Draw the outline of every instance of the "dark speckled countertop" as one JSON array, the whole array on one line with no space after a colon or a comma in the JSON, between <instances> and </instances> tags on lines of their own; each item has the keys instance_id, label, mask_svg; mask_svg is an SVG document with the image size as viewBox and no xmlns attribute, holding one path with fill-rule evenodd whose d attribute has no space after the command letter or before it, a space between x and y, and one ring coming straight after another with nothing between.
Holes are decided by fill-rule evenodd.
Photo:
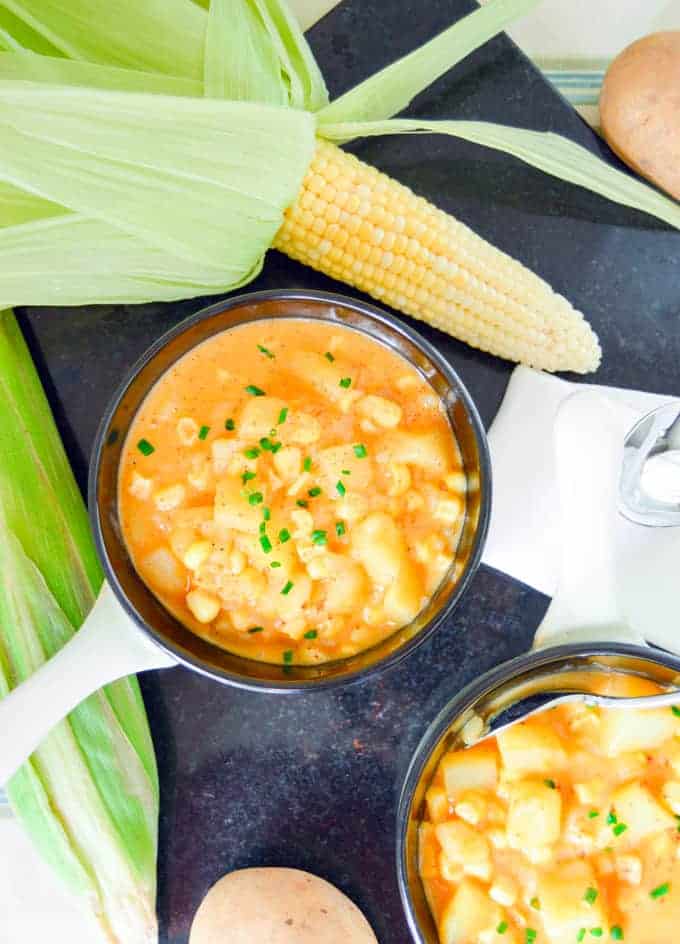
<instances>
[{"instance_id":1,"label":"dark speckled countertop","mask_svg":"<svg viewBox=\"0 0 680 944\"><path fill-rule=\"evenodd\" d=\"M502 575L482 568L453 618L407 662L381 678L334 693L288 698L232 691L181 669L148 674L141 680L157 749L162 788L159 907L162 944L184 944L195 909L210 885L226 871L255 864L301 867L328 878L351 896L369 917L381 944L408 944L409 938L399 902L394 867L395 809L401 782L413 750L430 720L455 692L486 669L526 649L547 604L544 597ZM353 146L358 153L457 216L545 277L587 314L602 338L605 359L596 381L680 395L680 234L655 221L548 178L505 156L443 137L380 138ZM68 309L24 309L20 316L82 485L94 432L107 399L136 358L160 334L207 301L196 299L176 304ZM486 119L560 132L616 160L505 36L473 55L417 99L412 111L420 115ZM411 49L475 6L468 0L347 0L313 29L311 39L334 95ZM488 425L498 408L511 368L503 362L471 350L434 330L423 332L448 355L472 393ZM336 284L273 253L253 289L285 287L336 289Z\"/></svg>"}]
</instances>

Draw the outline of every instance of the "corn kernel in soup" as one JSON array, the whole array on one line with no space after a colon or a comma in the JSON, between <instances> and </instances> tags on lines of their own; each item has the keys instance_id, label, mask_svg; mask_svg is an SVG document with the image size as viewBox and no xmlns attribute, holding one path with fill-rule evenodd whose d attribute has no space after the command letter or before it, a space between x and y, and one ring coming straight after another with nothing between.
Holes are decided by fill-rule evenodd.
<instances>
[{"instance_id":1,"label":"corn kernel in soup","mask_svg":"<svg viewBox=\"0 0 680 944\"><path fill-rule=\"evenodd\" d=\"M244 325L215 336L188 353L165 374L148 395L133 422L122 455L119 482L119 509L124 538L137 570L164 605L197 634L232 652L274 663L312 664L347 657L376 644L416 618L454 562L466 508L465 480L458 447L440 401L423 377L399 355L356 330L302 319L274 319Z\"/></svg>"},{"instance_id":2,"label":"corn kernel in soup","mask_svg":"<svg viewBox=\"0 0 680 944\"><path fill-rule=\"evenodd\" d=\"M568 944L621 941L631 944L675 944L680 915L680 710L667 708L655 710L600 709L574 703L541 712L470 748L446 752L426 793L423 821L419 830L419 871L442 944ZM618 674L608 677L599 690L604 694L635 696L655 693L660 689L648 681Z\"/></svg>"}]
</instances>

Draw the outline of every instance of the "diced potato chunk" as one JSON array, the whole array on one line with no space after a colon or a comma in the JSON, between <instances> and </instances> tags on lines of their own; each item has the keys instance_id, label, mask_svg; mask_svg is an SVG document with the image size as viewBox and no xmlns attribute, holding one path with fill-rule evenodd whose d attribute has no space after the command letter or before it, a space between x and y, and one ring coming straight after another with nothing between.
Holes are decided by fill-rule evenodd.
<instances>
[{"instance_id":1,"label":"diced potato chunk","mask_svg":"<svg viewBox=\"0 0 680 944\"><path fill-rule=\"evenodd\" d=\"M153 480L140 474L136 471L133 471L128 489L131 495L141 500L144 500L150 497L153 485Z\"/></svg>"},{"instance_id":2,"label":"diced potato chunk","mask_svg":"<svg viewBox=\"0 0 680 944\"><path fill-rule=\"evenodd\" d=\"M338 360L330 362L321 354L315 352L298 350L292 353L287 362L289 368L317 391L341 409L346 410L362 395L356 390L356 369L350 366L345 362ZM349 387L340 382L347 378L351 381Z\"/></svg>"},{"instance_id":3,"label":"diced potato chunk","mask_svg":"<svg viewBox=\"0 0 680 944\"><path fill-rule=\"evenodd\" d=\"M315 579L322 579L328 581L325 587L326 597L326 609L332 613L350 613L356 608L366 596L366 574L361 566L344 555L325 553L323 555L310 561L307 568L310 575Z\"/></svg>"},{"instance_id":4,"label":"diced potato chunk","mask_svg":"<svg viewBox=\"0 0 680 944\"><path fill-rule=\"evenodd\" d=\"M546 725L539 726L534 719L531 724L517 723L501 732L498 737L498 744L505 769L505 773L508 779L519 779L529 774L540 773L549 774L563 767L566 762L565 752L556 734Z\"/></svg>"},{"instance_id":5,"label":"diced potato chunk","mask_svg":"<svg viewBox=\"0 0 680 944\"><path fill-rule=\"evenodd\" d=\"M476 791L465 791L459 798L455 804L454 811L459 818L473 826L479 824L486 816L488 805L486 798L480 793Z\"/></svg>"},{"instance_id":6,"label":"diced potato chunk","mask_svg":"<svg viewBox=\"0 0 680 944\"><path fill-rule=\"evenodd\" d=\"M153 496L156 507L161 511L165 512L173 510L180 506L184 500L186 491L184 486L179 482L158 490Z\"/></svg>"},{"instance_id":7,"label":"diced potato chunk","mask_svg":"<svg viewBox=\"0 0 680 944\"><path fill-rule=\"evenodd\" d=\"M384 587L389 587L397 578L407 557L407 550L404 535L392 517L385 513L376 512L369 515L352 529L351 536L353 554L361 563L373 582Z\"/></svg>"},{"instance_id":8,"label":"diced potato chunk","mask_svg":"<svg viewBox=\"0 0 680 944\"><path fill-rule=\"evenodd\" d=\"M680 782L676 781L668 781L663 785L662 792L662 796L665 803L674 815L680 815Z\"/></svg>"},{"instance_id":9,"label":"diced potato chunk","mask_svg":"<svg viewBox=\"0 0 680 944\"><path fill-rule=\"evenodd\" d=\"M348 491L365 490L371 486L373 479L373 465L370 456L358 458L351 443L326 448L320 451L318 457L320 483L332 496L341 496L336 487L338 481L342 481ZM343 475L343 470L349 470L350 476Z\"/></svg>"},{"instance_id":10,"label":"diced potato chunk","mask_svg":"<svg viewBox=\"0 0 680 944\"><path fill-rule=\"evenodd\" d=\"M512 848L523 850L539 846L548 846L559 839L561 824L561 795L559 791L548 786L540 779L526 779L511 784L509 791L509 806L506 830L509 844Z\"/></svg>"},{"instance_id":11,"label":"diced potato chunk","mask_svg":"<svg viewBox=\"0 0 680 944\"><path fill-rule=\"evenodd\" d=\"M211 451L213 471L216 475L224 474L228 469L232 459L237 451L238 445L235 441L224 438L216 438L211 444Z\"/></svg>"},{"instance_id":12,"label":"diced potato chunk","mask_svg":"<svg viewBox=\"0 0 680 944\"><path fill-rule=\"evenodd\" d=\"M436 878L439 874L439 866L438 862L440 853L439 849L439 845L434 832L434 827L431 823L423 822L419 825L418 846L418 857L420 874L424 877Z\"/></svg>"},{"instance_id":13,"label":"diced potato chunk","mask_svg":"<svg viewBox=\"0 0 680 944\"><path fill-rule=\"evenodd\" d=\"M619 821L628 827L617 839L617 844L629 846L636 845L645 837L661 831L675 827L675 820L653 796L647 788L638 782L632 782L618 789L611 795L611 805Z\"/></svg>"},{"instance_id":14,"label":"diced potato chunk","mask_svg":"<svg viewBox=\"0 0 680 944\"><path fill-rule=\"evenodd\" d=\"M476 944L481 934L496 928L502 917L502 911L487 895L483 887L477 882L471 879L464 879L444 910L439 925L439 933L442 944Z\"/></svg>"},{"instance_id":15,"label":"diced potato chunk","mask_svg":"<svg viewBox=\"0 0 680 944\"><path fill-rule=\"evenodd\" d=\"M381 439L377 454L385 457L387 461L420 467L443 477L446 473L450 466L450 444L440 432L436 431L430 432L414 433L400 430L396 430L385 434Z\"/></svg>"},{"instance_id":16,"label":"diced potato chunk","mask_svg":"<svg viewBox=\"0 0 680 944\"><path fill-rule=\"evenodd\" d=\"M159 547L146 556L140 563L140 569L145 579L157 590L175 596L183 592L186 588L187 575L185 570L171 552L166 547Z\"/></svg>"},{"instance_id":17,"label":"diced potato chunk","mask_svg":"<svg viewBox=\"0 0 680 944\"><path fill-rule=\"evenodd\" d=\"M640 857L635 855L621 855L616 857L615 862L615 870L620 880L631 885L640 885L642 878L642 863Z\"/></svg>"},{"instance_id":18,"label":"diced potato chunk","mask_svg":"<svg viewBox=\"0 0 680 944\"><path fill-rule=\"evenodd\" d=\"M444 789L435 785L429 787L426 793L426 800L428 815L431 822L436 824L437 822L445 820L448 816L449 806L448 798Z\"/></svg>"},{"instance_id":19,"label":"diced potato chunk","mask_svg":"<svg viewBox=\"0 0 680 944\"><path fill-rule=\"evenodd\" d=\"M489 842L482 834L466 823L459 820L453 820L436 825L435 832L438 840L447 859L452 865L462 867L465 874L472 875L487 882L491 874L491 862Z\"/></svg>"},{"instance_id":20,"label":"diced potato chunk","mask_svg":"<svg viewBox=\"0 0 680 944\"><path fill-rule=\"evenodd\" d=\"M387 494L393 497L397 497L403 495L410 489L412 480L408 466L397 463L391 463L386 468L384 473L388 483Z\"/></svg>"},{"instance_id":21,"label":"diced potato chunk","mask_svg":"<svg viewBox=\"0 0 680 944\"><path fill-rule=\"evenodd\" d=\"M240 439L249 442L257 442L260 438L269 436L272 429L277 427L278 419L282 409L286 407L286 403L281 399L271 396L249 397L242 411L237 429Z\"/></svg>"},{"instance_id":22,"label":"diced potato chunk","mask_svg":"<svg viewBox=\"0 0 680 944\"><path fill-rule=\"evenodd\" d=\"M262 519L261 507L252 504L241 494L242 490L241 482L237 479L229 477L219 481L216 488L214 512L214 520L219 527L226 529L247 532L257 533Z\"/></svg>"},{"instance_id":23,"label":"diced potato chunk","mask_svg":"<svg viewBox=\"0 0 680 944\"><path fill-rule=\"evenodd\" d=\"M498 780L498 756L493 744L489 742L477 745L464 750L459 750L445 754L441 762L441 766L447 795L450 801L455 803L462 794L470 790L485 790L492 791L496 788Z\"/></svg>"},{"instance_id":24,"label":"diced potato chunk","mask_svg":"<svg viewBox=\"0 0 680 944\"><path fill-rule=\"evenodd\" d=\"M647 751L657 747L674 736L677 725L676 717L667 709L653 709L641 711L634 711L623 709L606 709L601 711L600 740L602 749L610 756L625 752L642 750Z\"/></svg>"},{"instance_id":25,"label":"diced potato chunk","mask_svg":"<svg viewBox=\"0 0 680 944\"><path fill-rule=\"evenodd\" d=\"M309 445L318 441L321 436L321 424L312 414L296 411L290 413L286 423L285 434L286 439L294 443L302 445Z\"/></svg>"},{"instance_id":26,"label":"diced potato chunk","mask_svg":"<svg viewBox=\"0 0 680 944\"><path fill-rule=\"evenodd\" d=\"M424 602L424 588L421 578L409 558L405 558L396 580L386 591L383 606L388 617L399 625L405 625L411 622L421 610Z\"/></svg>"},{"instance_id":27,"label":"diced potato chunk","mask_svg":"<svg viewBox=\"0 0 680 944\"><path fill-rule=\"evenodd\" d=\"M302 472L302 454L300 448L293 446L286 446L273 455L273 463L277 472L282 479L287 482L293 481Z\"/></svg>"},{"instance_id":28,"label":"diced potato chunk","mask_svg":"<svg viewBox=\"0 0 680 944\"><path fill-rule=\"evenodd\" d=\"M559 868L544 873L538 878L537 895L541 904L541 915L547 938L552 944L574 944L577 940L581 928L606 927L608 922L602 907L603 897L598 891L596 877L591 867L583 861L576 860L561 864ZM588 893L589 888L598 893L596 898Z\"/></svg>"},{"instance_id":29,"label":"diced potato chunk","mask_svg":"<svg viewBox=\"0 0 680 944\"><path fill-rule=\"evenodd\" d=\"M517 899L518 892L517 885L509 876L501 874L492 883L489 894L493 901L504 907L511 907Z\"/></svg>"},{"instance_id":30,"label":"diced potato chunk","mask_svg":"<svg viewBox=\"0 0 680 944\"><path fill-rule=\"evenodd\" d=\"M195 541L187 549L183 557L183 564L190 570L195 571L207 560L210 555L213 547L209 541Z\"/></svg>"},{"instance_id":31,"label":"diced potato chunk","mask_svg":"<svg viewBox=\"0 0 680 944\"><path fill-rule=\"evenodd\" d=\"M379 426L385 428L393 428L397 426L401 420L402 414L401 407L396 402L380 396L372 395L366 395L358 401L356 408L359 413Z\"/></svg>"}]
</instances>

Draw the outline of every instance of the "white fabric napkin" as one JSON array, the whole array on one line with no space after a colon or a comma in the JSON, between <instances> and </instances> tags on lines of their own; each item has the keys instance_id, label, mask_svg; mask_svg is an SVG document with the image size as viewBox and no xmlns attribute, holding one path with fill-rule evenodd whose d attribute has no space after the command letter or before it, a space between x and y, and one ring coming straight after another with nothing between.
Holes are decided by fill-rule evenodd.
<instances>
[{"instance_id":1,"label":"white fabric napkin","mask_svg":"<svg viewBox=\"0 0 680 944\"><path fill-rule=\"evenodd\" d=\"M566 396L583 387L525 367L517 367L513 373L502 404L489 432L492 461L493 505L489 535L483 559L485 563L510 575L548 595L554 594L558 578L560 517L553 456L552 431L557 410ZM680 649L680 626L675 615L678 598L678 565L680 561L680 528L645 528L618 516L613 525L617 579L622 615L641 638L670 649ZM616 404L622 437L647 412L675 398L627 390L588 385ZM618 478L618 468L611 471Z\"/></svg>"}]
</instances>

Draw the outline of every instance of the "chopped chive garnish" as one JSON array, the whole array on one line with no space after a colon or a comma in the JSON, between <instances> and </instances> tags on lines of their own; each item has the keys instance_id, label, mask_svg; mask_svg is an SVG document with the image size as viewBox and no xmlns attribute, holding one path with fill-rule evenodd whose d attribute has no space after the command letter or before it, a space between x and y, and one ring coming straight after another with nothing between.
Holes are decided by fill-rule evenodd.
<instances>
[{"instance_id":1,"label":"chopped chive garnish","mask_svg":"<svg viewBox=\"0 0 680 944\"><path fill-rule=\"evenodd\" d=\"M673 705L672 707L671 705L671 710L674 715L678 717L680 717L680 707Z\"/></svg>"},{"instance_id":2,"label":"chopped chive garnish","mask_svg":"<svg viewBox=\"0 0 680 944\"><path fill-rule=\"evenodd\" d=\"M270 540L266 534L260 535L260 544L264 553L270 553L272 549L272 545Z\"/></svg>"},{"instance_id":3,"label":"chopped chive garnish","mask_svg":"<svg viewBox=\"0 0 680 944\"><path fill-rule=\"evenodd\" d=\"M291 536L289 531L285 527L279 531L278 536L280 543L285 543L290 540Z\"/></svg>"},{"instance_id":4,"label":"chopped chive garnish","mask_svg":"<svg viewBox=\"0 0 680 944\"><path fill-rule=\"evenodd\" d=\"M627 824L623 823L619 823L613 827L613 834L618 837L628 829Z\"/></svg>"},{"instance_id":5,"label":"chopped chive garnish","mask_svg":"<svg viewBox=\"0 0 680 944\"><path fill-rule=\"evenodd\" d=\"M280 411L278 418L278 424L280 425L286 422L288 412L288 407L283 407Z\"/></svg>"},{"instance_id":6,"label":"chopped chive garnish","mask_svg":"<svg viewBox=\"0 0 680 944\"><path fill-rule=\"evenodd\" d=\"M294 655L293 650L287 650L283 652L283 662L287 664L292 663Z\"/></svg>"},{"instance_id":7,"label":"chopped chive garnish","mask_svg":"<svg viewBox=\"0 0 680 944\"><path fill-rule=\"evenodd\" d=\"M652 899L657 899L666 895L670 890L670 883L664 883L651 890L649 894Z\"/></svg>"},{"instance_id":8,"label":"chopped chive garnish","mask_svg":"<svg viewBox=\"0 0 680 944\"><path fill-rule=\"evenodd\" d=\"M199 430L198 437L201 440L205 440L209 433L210 427L206 425L202 425Z\"/></svg>"},{"instance_id":9,"label":"chopped chive garnish","mask_svg":"<svg viewBox=\"0 0 680 944\"><path fill-rule=\"evenodd\" d=\"M336 535L341 538L346 532L346 527L344 521L337 521L335 525Z\"/></svg>"},{"instance_id":10,"label":"chopped chive garnish","mask_svg":"<svg viewBox=\"0 0 680 944\"><path fill-rule=\"evenodd\" d=\"M244 388L246 392L253 396L266 396L265 391L255 385L250 384L252 385L248 385Z\"/></svg>"},{"instance_id":11,"label":"chopped chive garnish","mask_svg":"<svg viewBox=\"0 0 680 944\"><path fill-rule=\"evenodd\" d=\"M272 561L269 566L273 569L279 568L282 566L280 561Z\"/></svg>"},{"instance_id":12,"label":"chopped chive garnish","mask_svg":"<svg viewBox=\"0 0 680 944\"><path fill-rule=\"evenodd\" d=\"M342 378L339 382L339 386L346 389L350 387L352 381L350 377L344 377L346 378Z\"/></svg>"},{"instance_id":13,"label":"chopped chive garnish","mask_svg":"<svg viewBox=\"0 0 680 944\"><path fill-rule=\"evenodd\" d=\"M255 626L253 627L252 627L247 630L248 634L253 634L258 633L263 631L264 627L260 626Z\"/></svg>"},{"instance_id":14,"label":"chopped chive garnish","mask_svg":"<svg viewBox=\"0 0 680 944\"><path fill-rule=\"evenodd\" d=\"M260 492L255 492L250 494L248 498L249 504L254 505L261 504L263 500L263 494Z\"/></svg>"},{"instance_id":15,"label":"chopped chive garnish","mask_svg":"<svg viewBox=\"0 0 680 944\"><path fill-rule=\"evenodd\" d=\"M624 940L624 934L622 928L618 925L614 925L610 930L610 935L613 940L620 941Z\"/></svg>"},{"instance_id":16,"label":"chopped chive garnish","mask_svg":"<svg viewBox=\"0 0 680 944\"><path fill-rule=\"evenodd\" d=\"M244 450L244 455L249 459L253 459L257 458L260 454L259 448L255 447L250 447Z\"/></svg>"},{"instance_id":17,"label":"chopped chive garnish","mask_svg":"<svg viewBox=\"0 0 680 944\"><path fill-rule=\"evenodd\" d=\"M598 896L598 891L592 887L588 887L583 897L584 901L591 905L595 902Z\"/></svg>"},{"instance_id":18,"label":"chopped chive garnish","mask_svg":"<svg viewBox=\"0 0 680 944\"><path fill-rule=\"evenodd\" d=\"M314 530L311 534L311 539L313 544L318 545L327 545L327 532L324 530Z\"/></svg>"},{"instance_id":19,"label":"chopped chive garnish","mask_svg":"<svg viewBox=\"0 0 680 944\"><path fill-rule=\"evenodd\" d=\"M321 494L322 489L318 486L314 486L314 487L308 490L308 493L309 497L316 497Z\"/></svg>"},{"instance_id":20,"label":"chopped chive garnish","mask_svg":"<svg viewBox=\"0 0 680 944\"><path fill-rule=\"evenodd\" d=\"M341 469L341 474L346 475L351 475L351 471L347 469L343 469L342 471Z\"/></svg>"},{"instance_id":21,"label":"chopped chive garnish","mask_svg":"<svg viewBox=\"0 0 680 944\"><path fill-rule=\"evenodd\" d=\"M342 481L338 480L336 484L336 489L340 496L344 496L346 493L346 488Z\"/></svg>"},{"instance_id":22,"label":"chopped chive garnish","mask_svg":"<svg viewBox=\"0 0 680 944\"><path fill-rule=\"evenodd\" d=\"M288 580L285 585L281 591L282 596L283 595L288 595L289 593L292 589L294 585L292 581Z\"/></svg>"},{"instance_id":23,"label":"chopped chive garnish","mask_svg":"<svg viewBox=\"0 0 680 944\"><path fill-rule=\"evenodd\" d=\"M616 815L613 811L610 811L607 817L606 821L608 825L613 825L617 823L618 819Z\"/></svg>"},{"instance_id":24,"label":"chopped chive garnish","mask_svg":"<svg viewBox=\"0 0 680 944\"><path fill-rule=\"evenodd\" d=\"M259 343L256 348L267 357L270 359L274 359L275 355L269 349Z\"/></svg>"},{"instance_id":25,"label":"chopped chive garnish","mask_svg":"<svg viewBox=\"0 0 680 944\"><path fill-rule=\"evenodd\" d=\"M264 521L260 523L259 530L260 534L264 534L266 530L266 521L265 523Z\"/></svg>"},{"instance_id":26,"label":"chopped chive garnish","mask_svg":"<svg viewBox=\"0 0 680 944\"><path fill-rule=\"evenodd\" d=\"M245 484L255 478L256 478L256 473L249 470L246 470L241 477L243 484Z\"/></svg>"},{"instance_id":27,"label":"chopped chive garnish","mask_svg":"<svg viewBox=\"0 0 680 944\"><path fill-rule=\"evenodd\" d=\"M508 921L502 921L497 925L496 930L497 934L501 935L505 934L508 928Z\"/></svg>"},{"instance_id":28,"label":"chopped chive garnish","mask_svg":"<svg viewBox=\"0 0 680 944\"><path fill-rule=\"evenodd\" d=\"M588 817L589 819L593 819L599 817L600 813L596 810L590 810L588 813Z\"/></svg>"},{"instance_id":29,"label":"chopped chive garnish","mask_svg":"<svg viewBox=\"0 0 680 944\"><path fill-rule=\"evenodd\" d=\"M324 355L326 359L330 362L334 362L335 359L333 355L330 351L326 351Z\"/></svg>"},{"instance_id":30,"label":"chopped chive garnish","mask_svg":"<svg viewBox=\"0 0 680 944\"><path fill-rule=\"evenodd\" d=\"M264 437L260 439L260 445L264 451L275 453L281 448L281 443L272 441L269 437Z\"/></svg>"},{"instance_id":31,"label":"chopped chive garnish","mask_svg":"<svg viewBox=\"0 0 680 944\"><path fill-rule=\"evenodd\" d=\"M311 471L312 465L312 460L309 456L304 459L303 463L303 467L304 471L308 472Z\"/></svg>"},{"instance_id":32,"label":"chopped chive garnish","mask_svg":"<svg viewBox=\"0 0 680 944\"><path fill-rule=\"evenodd\" d=\"M576 939L577 942L582 942L584 939L586 934L586 930L585 928L581 928L578 933Z\"/></svg>"},{"instance_id":33,"label":"chopped chive garnish","mask_svg":"<svg viewBox=\"0 0 680 944\"><path fill-rule=\"evenodd\" d=\"M155 448L147 439L141 438L137 444L138 450L145 456L150 456L155 450Z\"/></svg>"},{"instance_id":34,"label":"chopped chive garnish","mask_svg":"<svg viewBox=\"0 0 680 944\"><path fill-rule=\"evenodd\" d=\"M302 499L298 499L296 502L297 506L301 507L302 508L306 508L308 507L308 503L307 501Z\"/></svg>"},{"instance_id":35,"label":"chopped chive garnish","mask_svg":"<svg viewBox=\"0 0 680 944\"><path fill-rule=\"evenodd\" d=\"M225 429L229 431L234 431L235 427L235 422L233 418L228 418L225 422Z\"/></svg>"},{"instance_id":36,"label":"chopped chive garnish","mask_svg":"<svg viewBox=\"0 0 680 944\"><path fill-rule=\"evenodd\" d=\"M271 518L271 512L269 508L268 507L264 507L262 511L263 515L263 518L265 522L270 520Z\"/></svg>"},{"instance_id":37,"label":"chopped chive garnish","mask_svg":"<svg viewBox=\"0 0 680 944\"><path fill-rule=\"evenodd\" d=\"M318 635L318 632L315 628L304 633L304 638L307 639L316 639Z\"/></svg>"},{"instance_id":38,"label":"chopped chive garnish","mask_svg":"<svg viewBox=\"0 0 680 944\"><path fill-rule=\"evenodd\" d=\"M530 901L530 907L535 910L540 910L540 902L538 898L537 897L533 897Z\"/></svg>"},{"instance_id":39,"label":"chopped chive garnish","mask_svg":"<svg viewBox=\"0 0 680 944\"><path fill-rule=\"evenodd\" d=\"M556 785L555 781L549 778L545 779L544 778L544 782L545 786L551 789L556 789Z\"/></svg>"},{"instance_id":40,"label":"chopped chive garnish","mask_svg":"<svg viewBox=\"0 0 680 944\"><path fill-rule=\"evenodd\" d=\"M525 928L525 944L532 944L536 939L537 931L531 928Z\"/></svg>"},{"instance_id":41,"label":"chopped chive garnish","mask_svg":"<svg viewBox=\"0 0 680 944\"><path fill-rule=\"evenodd\" d=\"M601 927L595 927L590 929L590 935L598 938L602 936L603 935L603 931Z\"/></svg>"},{"instance_id":42,"label":"chopped chive garnish","mask_svg":"<svg viewBox=\"0 0 680 944\"><path fill-rule=\"evenodd\" d=\"M282 443L277 441L272 444L271 453L276 454L282 447Z\"/></svg>"},{"instance_id":43,"label":"chopped chive garnish","mask_svg":"<svg viewBox=\"0 0 680 944\"><path fill-rule=\"evenodd\" d=\"M357 458L363 458L367 456L367 450L364 444L355 444L353 448L354 453Z\"/></svg>"}]
</instances>

